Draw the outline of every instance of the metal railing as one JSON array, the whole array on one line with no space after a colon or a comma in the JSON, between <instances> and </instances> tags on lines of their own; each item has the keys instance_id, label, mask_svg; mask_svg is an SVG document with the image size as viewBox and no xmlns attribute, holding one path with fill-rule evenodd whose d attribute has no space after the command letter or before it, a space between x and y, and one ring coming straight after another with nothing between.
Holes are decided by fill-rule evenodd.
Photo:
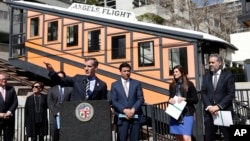
<instances>
[{"instance_id":1,"label":"metal railing","mask_svg":"<svg viewBox=\"0 0 250 141\"><path fill-rule=\"evenodd\" d=\"M15 112L15 130L14 141L28 141L29 139L26 134L24 123L24 107L18 107ZM48 136L44 136L44 141L50 141L50 135L46 135ZM3 132L0 137L0 141L3 141Z\"/></svg>"},{"instance_id":2,"label":"metal railing","mask_svg":"<svg viewBox=\"0 0 250 141\"><path fill-rule=\"evenodd\" d=\"M152 105L144 105L143 109L144 113L147 118L147 122L145 124L142 128L142 133L147 134L145 135L149 138L145 138L149 141L149 140L158 141L162 141L169 140L167 141L175 140L175 137L172 135L170 135L169 128L169 123L170 117L166 114L165 110L167 106L167 103L165 102L161 102L163 103L160 103Z\"/></svg>"},{"instance_id":3,"label":"metal railing","mask_svg":"<svg viewBox=\"0 0 250 141\"><path fill-rule=\"evenodd\" d=\"M239 89L237 90L236 90L235 94L235 98L233 102L234 106L234 123L237 124L248 124L246 123L250 118L250 100L249 102L250 98L250 89Z\"/></svg>"},{"instance_id":4,"label":"metal railing","mask_svg":"<svg viewBox=\"0 0 250 141\"><path fill-rule=\"evenodd\" d=\"M174 136L170 134L169 129L169 121L170 117L165 113L165 111L167 104L166 102L162 102L164 103L159 103L151 105L144 105L143 107L143 111L146 117L146 123L142 125L141 132L141 141L172 141L176 140ZM249 109L250 101L250 89L238 89L235 93L235 100L233 101L234 107L234 117L233 115L234 124L247 124L246 121L250 119L250 107ZM28 140L25 132L24 123L24 107L18 107L16 111L15 135L15 141L24 141ZM202 114L197 114L202 111L197 111L197 113L195 116L196 119L195 124L202 124L198 126L200 127L204 127L202 122L198 122L201 118L203 122L203 119ZM197 133L194 133L194 137L201 136L203 136L203 132L201 131ZM114 127L113 132L113 140L116 140L116 130ZM45 136L45 141L50 141L50 135L46 135L48 136ZM202 106L200 101L198 106ZM201 110L203 108L197 108L197 110ZM0 141L2 140L2 137L0 137ZM198 130L204 130L199 128ZM196 128L195 125L194 128Z\"/></svg>"}]
</instances>

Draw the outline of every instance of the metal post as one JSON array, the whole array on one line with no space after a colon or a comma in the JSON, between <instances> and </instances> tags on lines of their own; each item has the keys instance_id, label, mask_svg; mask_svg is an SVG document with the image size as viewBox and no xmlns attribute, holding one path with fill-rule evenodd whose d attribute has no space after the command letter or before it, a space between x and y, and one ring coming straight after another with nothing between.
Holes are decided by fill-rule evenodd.
<instances>
[{"instance_id":1,"label":"metal post","mask_svg":"<svg viewBox=\"0 0 250 141\"><path fill-rule=\"evenodd\" d=\"M9 15L10 21L9 32L10 30L9 37L9 57L12 57L12 41L13 27L13 12L14 14L13 9L10 5L9 7Z\"/></svg>"},{"instance_id":2,"label":"metal post","mask_svg":"<svg viewBox=\"0 0 250 141\"><path fill-rule=\"evenodd\" d=\"M150 106L151 111L151 115L152 127L153 137L153 141L156 141L156 131L155 118L155 111L154 106Z\"/></svg>"},{"instance_id":3,"label":"metal post","mask_svg":"<svg viewBox=\"0 0 250 141\"><path fill-rule=\"evenodd\" d=\"M204 132L203 115L202 101L200 99L198 103L196 106L195 120L194 125L193 134L196 141L204 141L204 137L203 130ZM201 93L199 91L198 95L199 99L201 97Z\"/></svg>"}]
</instances>

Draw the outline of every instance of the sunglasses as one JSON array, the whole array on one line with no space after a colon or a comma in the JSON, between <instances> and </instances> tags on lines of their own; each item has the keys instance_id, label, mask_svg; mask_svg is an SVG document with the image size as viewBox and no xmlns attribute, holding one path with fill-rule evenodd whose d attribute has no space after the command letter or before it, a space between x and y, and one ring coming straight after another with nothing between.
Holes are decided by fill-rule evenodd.
<instances>
[{"instance_id":1,"label":"sunglasses","mask_svg":"<svg viewBox=\"0 0 250 141\"><path fill-rule=\"evenodd\" d=\"M40 88L40 86L32 86L32 88Z\"/></svg>"}]
</instances>

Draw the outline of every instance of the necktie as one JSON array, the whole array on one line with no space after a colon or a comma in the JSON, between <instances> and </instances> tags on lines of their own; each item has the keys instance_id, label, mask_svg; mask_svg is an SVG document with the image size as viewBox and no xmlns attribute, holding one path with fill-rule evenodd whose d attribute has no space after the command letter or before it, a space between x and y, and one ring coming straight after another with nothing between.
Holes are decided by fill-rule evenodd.
<instances>
[{"instance_id":1,"label":"necktie","mask_svg":"<svg viewBox=\"0 0 250 141\"><path fill-rule=\"evenodd\" d=\"M1 93L4 101L5 101L5 97L4 88L1 88Z\"/></svg>"},{"instance_id":2,"label":"necktie","mask_svg":"<svg viewBox=\"0 0 250 141\"><path fill-rule=\"evenodd\" d=\"M127 97L128 97L128 92L127 81L124 81L124 90Z\"/></svg>"},{"instance_id":3,"label":"necktie","mask_svg":"<svg viewBox=\"0 0 250 141\"><path fill-rule=\"evenodd\" d=\"M86 98L87 100L90 94L90 82L87 78L86 89L85 88L86 92Z\"/></svg>"},{"instance_id":4,"label":"necktie","mask_svg":"<svg viewBox=\"0 0 250 141\"><path fill-rule=\"evenodd\" d=\"M63 89L64 88L60 86L59 89L60 97L60 101L63 102L64 96Z\"/></svg>"},{"instance_id":5,"label":"necktie","mask_svg":"<svg viewBox=\"0 0 250 141\"><path fill-rule=\"evenodd\" d=\"M217 73L214 73L214 79L213 83L214 91L216 89L218 78L217 79L218 75Z\"/></svg>"}]
</instances>

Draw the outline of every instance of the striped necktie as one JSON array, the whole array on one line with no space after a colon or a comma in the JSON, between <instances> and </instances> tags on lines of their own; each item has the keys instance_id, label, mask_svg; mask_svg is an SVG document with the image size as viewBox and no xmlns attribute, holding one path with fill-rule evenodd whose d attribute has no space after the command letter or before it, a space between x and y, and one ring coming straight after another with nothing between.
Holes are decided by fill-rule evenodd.
<instances>
[{"instance_id":1,"label":"striped necktie","mask_svg":"<svg viewBox=\"0 0 250 141\"><path fill-rule=\"evenodd\" d=\"M88 78L87 80L86 87L85 91L86 89L85 93L86 91L86 101L89 97L90 93L90 82Z\"/></svg>"}]
</instances>

